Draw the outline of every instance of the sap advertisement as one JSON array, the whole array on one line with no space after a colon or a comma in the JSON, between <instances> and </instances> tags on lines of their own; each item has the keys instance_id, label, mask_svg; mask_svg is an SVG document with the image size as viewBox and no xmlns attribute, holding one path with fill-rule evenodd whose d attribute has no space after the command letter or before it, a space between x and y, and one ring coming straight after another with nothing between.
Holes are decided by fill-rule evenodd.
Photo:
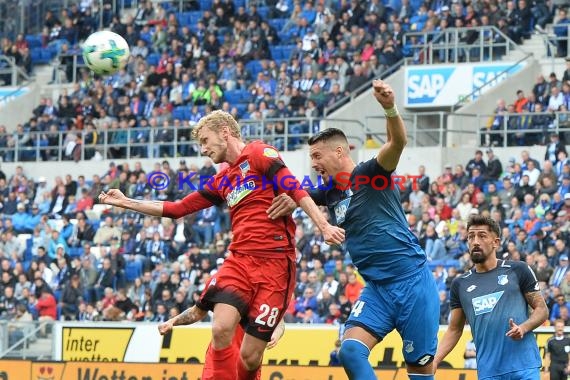
<instances>
[{"instance_id":1,"label":"sap advertisement","mask_svg":"<svg viewBox=\"0 0 570 380\"><path fill-rule=\"evenodd\" d=\"M460 102L472 101L504 80L518 72L525 66L525 61L517 64L511 63L489 63L473 65L443 66L428 67L426 66L406 67L405 73L406 93L406 107L412 108L445 107L452 106Z\"/></svg>"}]
</instances>

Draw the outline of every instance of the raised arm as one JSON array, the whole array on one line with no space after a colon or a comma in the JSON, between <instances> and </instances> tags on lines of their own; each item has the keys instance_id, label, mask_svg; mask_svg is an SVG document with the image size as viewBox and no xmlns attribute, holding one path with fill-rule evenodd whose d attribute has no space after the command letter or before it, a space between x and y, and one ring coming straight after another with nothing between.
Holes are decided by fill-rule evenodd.
<instances>
[{"instance_id":1,"label":"raised arm","mask_svg":"<svg viewBox=\"0 0 570 380\"><path fill-rule=\"evenodd\" d=\"M463 333L466 318L462 308L454 308L451 312L449 325L441 341L438 346L437 352L434 359L434 369L436 369L443 360L453 349L457 344Z\"/></svg>"},{"instance_id":2,"label":"raised arm","mask_svg":"<svg viewBox=\"0 0 570 380\"><path fill-rule=\"evenodd\" d=\"M377 160L380 166L389 171L395 170L398 164L402 152L407 142L406 131L404 123L395 105L395 97L393 89L386 83L380 80L374 80L373 85L375 98L381 104L385 111L386 117L386 128L387 140L382 146L377 156Z\"/></svg>"}]
</instances>

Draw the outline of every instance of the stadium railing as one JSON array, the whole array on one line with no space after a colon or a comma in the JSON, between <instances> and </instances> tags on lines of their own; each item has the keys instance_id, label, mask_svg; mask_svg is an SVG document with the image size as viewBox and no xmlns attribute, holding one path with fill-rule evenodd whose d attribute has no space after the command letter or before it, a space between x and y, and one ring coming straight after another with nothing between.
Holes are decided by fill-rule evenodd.
<instances>
[{"instance_id":1,"label":"stadium railing","mask_svg":"<svg viewBox=\"0 0 570 380\"><path fill-rule=\"evenodd\" d=\"M5 86L18 86L30 80L29 76L25 72L21 67L17 66L13 57L6 56L4 55L0 55L0 85Z\"/></svg>"},{"instance_id":2,"label":"stadium railing","mask_svg":"<svg viewBox=\"0 0 570 380\"><path fill-rule=\"evenodd\" d=\"M107 129L97 132L96 144L85 144L86 137L93 132L84 130L72 131L42 132L31 131L20 134L11 133L0 136L1 156L4 162L25 161L43 161L88 160L94 158L153 158L187 156L200 156L199 146L191 137L192 126L162 126L147 128ZM353 123L363 132L359 135L348 135L349 142L355 146L363 146L365 137L365 129L363 124L355 120L310 118L278 118L280 119L239 120L242 130L242 136L247 140L261 139L283 151L293 150L302 146L308 138L322 129L330 127L342 128ZM68 138L68 134L76 134L76 139Z\"/></svg>"},{"instance_id":3,"label":"stadium railing","mask_svg":"<svg viewBox=\"0 0 570 380\"><path fill-rule=\"evenodd\" d=\"M45 344L39 344L37 343L41 336L41 331L44 330L50 334L53 329L54 321L29 321L23 322L2 320L0 323L0 358L36 359L41 360L51 359L53 348L51 343Z\"/></svg>"}]
</instances>

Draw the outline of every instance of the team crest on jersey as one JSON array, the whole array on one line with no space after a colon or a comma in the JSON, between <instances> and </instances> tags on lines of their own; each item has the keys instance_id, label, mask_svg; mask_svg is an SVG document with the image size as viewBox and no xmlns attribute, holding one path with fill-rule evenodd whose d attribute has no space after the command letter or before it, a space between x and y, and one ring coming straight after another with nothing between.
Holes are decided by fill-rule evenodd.
<instances>
[{"instance_id":1,"label":"team crest on jersey","mask_svg":"<svg viewBox=\"0 0 570 380\"><path fill-rule=\"evenodd\" d=\"M479 315L488 313L492 312L497 303L498 303L504 292L505 291L501 291L490 294L478 297L472 299L472 304L474 309L475 315Z\"/></svg>"},{"instance_id":2,"label":"team crest on jersey","mask_svg":"<svg viewBox=\"0 0 570 380\"><path fill-rule=\"evenodd\" d=\"M414 341L405 340L403 341L404 345L404 349L406 353L410 353L414 351L413 342Z\"/></svg>"},{"instance_id":3,"label":"team crest on jersey","mask_svg":"<svg viewBox=\"0 0 570 380\"><path fill-rule=\"evenodd\" d=\"M263 155L270 158L276 158L279 156L277 151L275 149L271 148L265 148L263 152Z\"/></svg>"},{"instance_id":4,"label":"team crest on jersey","mask_svg":"<svg viewBox=\"0 0 570 380\"><path fill-rule=\"evenodd\" d=\"M506 275L499 275L498 278L498 284L501 285L506 285L508 282L508 276Z\"/></svg>"},{"instance_id":5,"label":"team crest on jersey","mask_svg":"<svg viewBox=\"0 0 570 380\"><path fill-rule=\"evenodd\" d=\"M566 353L570 353L570 346L565 346L564 349Z\"/></svg>"},{"instance_id":6,"label":"team crest on jersey","mask_svg":"<svg viewBox=\"0 0 570 380\"><path fill-rule=\"evenodd\" d=\"M241 171L242 177L245 177L250 169L250 165L248 161L249 160L246 160L239 165Z\"/></svg>"}]
</instances>

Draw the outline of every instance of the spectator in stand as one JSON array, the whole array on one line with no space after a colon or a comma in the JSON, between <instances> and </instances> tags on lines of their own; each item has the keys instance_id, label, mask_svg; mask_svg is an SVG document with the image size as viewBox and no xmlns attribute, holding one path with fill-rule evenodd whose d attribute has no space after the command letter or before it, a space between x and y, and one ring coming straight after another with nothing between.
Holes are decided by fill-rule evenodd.
<instances>
[{"instance_id":1,"label":"spectator in stand","mask_svg":"<svg viewBox=\"0 0 570 380\"><path fill-rule=\"evenodd\" d=\"M57 320L57 306L55 298L48 287L44 287L41 291L41 294L34 306L36 308L38 315L38 319L41 323L40 336L46 337L47 333L47 329L46 328L48 323Z\"/></svg>"}]
</instances>

